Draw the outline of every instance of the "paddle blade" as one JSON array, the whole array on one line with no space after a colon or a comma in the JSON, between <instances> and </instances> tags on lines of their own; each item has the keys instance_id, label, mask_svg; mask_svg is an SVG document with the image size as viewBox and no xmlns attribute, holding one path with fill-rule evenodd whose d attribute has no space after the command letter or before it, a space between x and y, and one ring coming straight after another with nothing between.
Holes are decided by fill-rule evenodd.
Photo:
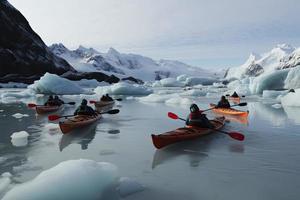
<instances>
[{"instance_id":1,"label":"paddle blade","mask_svg":"<svg viewBox=\"0 0 300 200\"><path fill-rule=\"evenodd\" d=\"M238 132L231 132L227 134L232 138L237 140L242 141L245 139L245 136L242 134Z\"/></svg>"},{"instance_id":2,"label":"paddle blade","mask_svg":"<svg viewBox=\"0 0 300 200\"><path fill-rule=\"evenodd\" d=\"M114 110L110 110L106 112L100 114L116 114L120 112L120 110L118 109L112 109Z\"/></svg>"},{"instance_id":3,"label":"paddle blade","mask_svg":"<svg viewBox=\"0 0 300 200\"><path fill-rule=\"evenodd\" d=\"M247 103L245 102L241 103L239 103L238 106L247 106Z\"/></svg>"},{"instance_id":4,"label":"paddle blade","mask_svg":"<svg viewBox=\"0 0 300 200\"><path fill-rule=\"evenodd\" d=\"M31 103L29 103L28 106L30 108L36 107L38 105Z\"/></svg>"},{"instance_id":5,"label":"paddle blade","mask_svg":"<svg viewBox=\"0 0 300 200\"><path fill-rule=\"evenodd\" d=\"M117 98L119 99L113 99L117 101L122 101L122 98Z\"/></svg>"},{"instance_id":6,"label":"paddle blade","mask_svg":"<svg viewBox=\"0 0 300 200\"><path fill-rule=\"evenodd\" d=\"M77 103L73 102L68 102L67 104L71 105L75 105Z\"/></svg>"},{"instance_id":7,"label":"paddle blade","mask_svg":"<svg viewBox=\"0 0 300 200\"><path fill-rule=\"evenodd\" d=\"M225 96L229 97L231 95L227 94Z\"/></svg>"},{"instance_id":8,"label":"paddle blade","mask_svg":"<svg viewBox=\"0 0 300 200\"><path fill-rule=\"evenodd\" d=\"M91 104L95 104L97 102L93 100L90 100L89 103Z\"/></svg>"},{"instance_id":9,"label":"paddle blade","mask_svg":"<svg viewBox=\"0 0 300 200\"><path fill-rule=\"evenodd\" d=\"M57 115L49 115L48 118L49 121L54 121L62 117L59 116Z\"/></svg>"},{"instance_id":10,"label":"paddle blade","mask_svg":"<svg viewBox=\"0 0 300 200\"><path fill-rule=\"evenodd\" d=\"M168 117L172 119L179 119L179 118L175 113L169 112L168 113Z\"/></svg>"},{"instance_id":11,"label":"paddle blade","mask_svg":"<svg viewBox=\"0 0 300 200\"><path fill-rule=\"evenodd\" d=\"M243 98L245 98L245 95L242 95Z\"/></svg>"}]
</instances>

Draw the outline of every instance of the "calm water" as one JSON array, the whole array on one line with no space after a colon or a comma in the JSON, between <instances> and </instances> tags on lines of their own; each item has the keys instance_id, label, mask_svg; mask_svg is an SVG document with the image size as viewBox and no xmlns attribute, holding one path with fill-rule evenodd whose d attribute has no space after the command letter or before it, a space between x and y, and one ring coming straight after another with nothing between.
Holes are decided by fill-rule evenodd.
<instances>
[{"instance_id":1,"label":"calm water","mask_svg":"<svg viewBox=\"0 0 300 200\"><path fill-rule=\"evenodd\" d=\"M127 176L135 179L147 187L144 191L125 198L128 199L217 199L244 199L296 200L300 199L300 109L291 108L287 109L275 109L267 102L250 101L247 107L241 108L250 110L249 122L245 124L238 123L235 119L226 125L225 130L234 130L242 132L247 137L244 142L236 141L225 135L218 133L196 140L171 146L162 150L157 150L153 147L150 135L154 133L161 133L184 125L181 121L175 121L167 118L167 112L172 111L184 117L187 115L187 109L179 106L170 106L163 104L146 104L133 100L126 100L121 102L116 106L122 111L117 115L106 115L96 124L85 129L81 132L70 135L62 135L57 126L50 126L46 116L36 116L34 110L28 109L25 104L0 104L0 122L1 131L0 144L0 173L9 172L13 173L13 181L17 183L30 180L44 170L52 167L64 160L84 158L99 161L110 162L118 166L121 176ZM11 144L10 136L13 132L25 130L30 134L28 146L24 147L15 147ZM207 108L209 102L216 102L216 99L200 98L197 101L202 108ZM29 114L29 118L16 119L11 116L16 113ZM73 112L74 107L67 107L61 113L68 114ZM208 113L211 118L213 113Z\"/></svg>"}]
</instances>

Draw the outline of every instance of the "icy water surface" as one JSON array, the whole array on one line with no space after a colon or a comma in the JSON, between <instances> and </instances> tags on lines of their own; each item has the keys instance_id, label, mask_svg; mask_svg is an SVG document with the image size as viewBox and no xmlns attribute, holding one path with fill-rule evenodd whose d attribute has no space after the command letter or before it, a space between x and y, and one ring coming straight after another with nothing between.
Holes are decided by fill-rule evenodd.
<instances>
[{"instance_id":1,"label":"icy water surface","mask_svg":"<svg viewBox=\"0 0 300 200\"><path fill-rule=\"evenodd\" d=\"M117 115L104 115L99 123L69 135L62 135L56 124L49 124L46 116L36 116L34 110L28 109L25 104L20 103L12 104L0 104L0 125L1 129L0 146L0 174L4 172L11 172L15 183L24 182L32 179L42 171L50 168L65 160L84 158L99 161L110 162L118 166L120 175L133 178L144 185L146 189L142 192L127 197L126 199L181 199L189 200L210 199L246 200L261 199L280 200L284 199L295 200L300 199L300 109L293 108L277 109L273 108L271 104L254 101L249 102L248 106L241 108L251 111L247 122L239 123L236 119L226 124L225 130L234 130L244 133L247 139L243 142L236 141L221 133L217 133L192 141L173 145L161 150L156 150L152 144L150 135L156 133L162 133L185 125L180 121L175 121L167 118L167 112L172 111L183 117L187 116L187 109L179 106L170 106L158 103L146 104L133 100L126 100L121 102L116 106L122 111ZM24 147L16 147L12 145L10 135L14 132L26 130L30 134L28 145ZM209 102L216 102L216 99L198 98L198 104L203 108L207 108ZM67 107L60 113L67 114L73 113L74 107ZM11 116L16 113L27 114L30 116L17 119ZM214 115L209 113L210 118Z\"/></svg>"}]
</instances>

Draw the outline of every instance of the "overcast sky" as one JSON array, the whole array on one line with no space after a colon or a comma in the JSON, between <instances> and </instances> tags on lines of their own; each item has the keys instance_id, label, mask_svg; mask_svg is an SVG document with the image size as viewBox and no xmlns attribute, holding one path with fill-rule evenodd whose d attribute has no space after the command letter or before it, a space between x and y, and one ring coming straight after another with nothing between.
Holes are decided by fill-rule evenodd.
<instances>
[{"instance_id":1,"label":"overcast sky","mask_svg":"<svg viewBox=\"0 0 300 200\"><path fill-rule=\"evenodd\" d=\"M80 45L92 47L104 52L111 46L122 52L128 52L141 54L157 59L175 59L202 67L220 67L235 66L243 63L252 51L261 53L269 50L279 43L288 43L296 47L300 47L300 29L299 20L300 0L175 0L9 0L9 2L22 12L36 32L40 35L47 45L60 42L72 49Z\"/></svg>"}]
</instances>

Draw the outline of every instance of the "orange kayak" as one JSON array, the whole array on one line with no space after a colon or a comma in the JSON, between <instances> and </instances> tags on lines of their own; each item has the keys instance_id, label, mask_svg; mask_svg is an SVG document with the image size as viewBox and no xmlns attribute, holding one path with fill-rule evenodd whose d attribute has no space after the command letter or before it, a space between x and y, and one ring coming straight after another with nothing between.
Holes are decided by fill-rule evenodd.
<instances>
[{"instance_id":1,"label":"orange kayak","mask_svg":"<svg viewBox=\"0 0 300 200\"><path fill-rule=\"evenodd\" d=\"M64 134L68 133L75 129L79 128L84 127L93 123L102 117L101 116L101 115L94 116L82 115L76 115L78 116L71 117L64 121L59 122L59 125L62 132Z\"/></svg>"},{"instance_id":2,"label":"orange kayak","mask_svg":"<svg viewBox=\"0 0 300 200\"><path fill-rule=\"evenodd\" d=\"M227 98L235 103L240 103L241 99L240 97L230 97L232 96L229 97Z\"/></svg>"},{"instance_id":3,"label":"orange kayak","mask_svg":"<svg viewBox=\"0 0 300 200\"><path fill-rule=\"evenodd\" d=\"M60 109L62 107L60 106L36 106L36 110L37 114L43 114L56 111Z\"/></svg>"},{"instance_id":4,"label":"orange kayak","mask_svg":"<svg viewBox=\"0 0 300 200\"><path fill-rule=\"evenodd\" d=\"M214 132L214 130L212 129L188 126L188 127L179 128L175 130L164 133L157 135L151 134L153 145L158 149L162 148L169 145L187 140L191 140L199 137L202 136L210 134ZM218 130L222 128L225 123L225 119L226 118L222 117L221 118L217 118L213 120L210 120L211 123L215 125L215 129Z\"/></svg>"},{"instance_id":5,"label":"orange kayak","mask_svg":"<svg viewBox=\"0 0 300 200\"><path fill-rule=\"evenodd\" d=\"M221 114L230 115L242 117L247 117L249 113L249 111L242 111L231 108L216 108L212 110L215 112ZM210 104L210 107L213 108L217 106L216 104Z\"/></svg>"}]
</instances>

